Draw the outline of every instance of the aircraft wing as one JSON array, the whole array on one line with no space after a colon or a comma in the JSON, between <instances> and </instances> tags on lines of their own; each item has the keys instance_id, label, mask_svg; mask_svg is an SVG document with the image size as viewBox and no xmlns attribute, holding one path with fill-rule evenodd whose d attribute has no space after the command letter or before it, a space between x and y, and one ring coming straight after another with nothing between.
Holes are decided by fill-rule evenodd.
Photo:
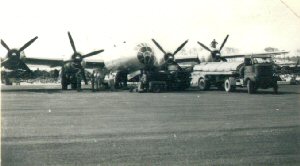
<instances>
[{"instance_id":1,"label":"aircraft wing","mask_svg":"<svg viewBox=\"0 0 300 166\"><path fill-rule=\"evenodd\" d=\"M278 51L274 52L270 52L254 53L238 54L226 55L222 55L222 57L227 59L228 58L236 58L252 55L260 56L275 55L279 55L289 53L289 51Z\"/></svg>"},{"instance_id":2,"label":"aircraft wing","mask_svg":"<svg viewBox=\"0 0 300 166\"><path fill-rule=\"evenodd\" d=\"M26 64L31 65L43 65L47 66L54 67L62 66L64 64L63 59L50 59L36 58L32 58L26 57L24 61Z\"/></svg>"},{"instance_id":3,"label":"aircraft wing","mask_svg":"<svg viewBox=\"0 0 300 166\"><path fill-rule=\"evenodd\" d=\"M89 69L94 68L103 68L105 66L104 61L98 61L92 60L94 61L87 60L85 61L86 65L85 68L91 68Z\"/></svg>"}]
</instances>

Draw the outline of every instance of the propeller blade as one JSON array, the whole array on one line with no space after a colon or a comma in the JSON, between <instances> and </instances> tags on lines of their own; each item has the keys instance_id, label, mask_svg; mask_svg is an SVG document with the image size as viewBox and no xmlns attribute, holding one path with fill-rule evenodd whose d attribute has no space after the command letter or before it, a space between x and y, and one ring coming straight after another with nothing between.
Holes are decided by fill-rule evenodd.
<instances>
[{"instance_id":1,"label":"propeller blade","mask_svg":"<svg viewBox=\"0 0 300 166\"><path fill-rule=\"evenodd\" d=\"M86 77L84 68L82 67L81 69L82 77L85 83L86 86L88 83Z\"/></svg>"},{"instance_id":2,"label":"propeller blade","mask_svg":"<svg viewBox=\"0 0 300 166\"><path fill-rule=\"evenodd\" d=\"M68 32L68 36L69 36L70 43L75 54L77 52L75 46L74 42L70 33L71 32Z\"/></svg>"},{"instance_id":3,"label":"propeller blade","mask_svg":"<svg viewBox=\"0 0 300 166\"><path fill-rule=\"evenodd\" d=\"M1 66L6 66L7 61L8 63L9 58L7 58L3 60L1 58Z\"/></svg>"},{"instance_id":4,"label":"propeller blade","mask_svg":"<svg viewBox=\"0 0 300 166\"><path fill-rule=\"evenodd\" d=\"M32 39L19 49L19 52L23 51L25 49L33 43L38 37L36 35L36 37Z\"/></svg>"},{"instance_id":5,"label":"propeller blade","mask_svg":"<svg viewBox=\"0 0 300 166\"><path fill-rule=\"evenodd\" d=\"M227 35L224 40L219 50L220 51L221 51L227 41L227 40L229 36L230 35Z\"/></svg>"},{"instance_id":6,"label":"propeller blade","mask_svg":"<svg viewBox=\"0 0 300 166\"><path fill-rule=\"evenodd\" d=\"M179 46L173 54L174 57L175 55L176 54L185 46L188 41L187 39L186 41Z\"/></svg>"},{"instance_id":7,"label":"propeller blade","mask_svg":"<svg viewBox=\"0 0 300 166\"><path fill-rule=\"evenodd\" d=\"M153 39L152 40L157 47L165 54L166 54L166 53L160 45Z\"/></svg>"},{"instance_id":8,"label":"propeller blade","mask_svg":"<svg viewBox=\"0 0 300 166\"><path fill-rule=\"evenodd\" d=\"M208 51L212 53L212 51L206 46L198 41L197 43L201 46Z\"/></svg>"},{"instance_id":9,"label":"propeller blade","mask_svg":"<svg viewBox=\"0 0 300 166\"><path fill-rule=\"evenodd\" d=\"M104 51L105 50L100 50L98 51L94 51L85 55L82 56L82 58L84 58L98 54Z\"/></svg>"},{"instance_id":10,"label":"propeller blade","mask_svg":"<svg viewBox=\"0 0 300 166\"><path fill-rule=\"evenodd\" d=\"M7 49L9 52L10 49L5 42L1 39L1 45Z\"/></svg>"}]
</instances>

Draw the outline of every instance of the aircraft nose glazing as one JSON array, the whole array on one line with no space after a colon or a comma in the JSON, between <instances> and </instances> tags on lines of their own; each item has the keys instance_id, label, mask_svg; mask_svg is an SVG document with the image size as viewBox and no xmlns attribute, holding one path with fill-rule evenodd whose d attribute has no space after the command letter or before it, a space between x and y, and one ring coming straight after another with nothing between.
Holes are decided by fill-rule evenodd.
<instances>
[{"instance_id":1,"label":"aircraft nose glazing","mask_svg":"<svg viewBox=\"0 0 300 166\"><path fill-rule=\"evenodd\" d=\"M150 60L153 59L152 53L149 51L147 51L143 53L144 58L145 62L145 64L148 64L152 61Z\"/></svg>"}]
</instances>

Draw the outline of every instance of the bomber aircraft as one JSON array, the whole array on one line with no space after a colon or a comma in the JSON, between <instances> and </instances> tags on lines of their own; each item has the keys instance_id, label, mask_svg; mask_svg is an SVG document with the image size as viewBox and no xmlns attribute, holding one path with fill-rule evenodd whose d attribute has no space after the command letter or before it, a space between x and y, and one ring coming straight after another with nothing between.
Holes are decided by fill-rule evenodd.
<instances>
[{"instance_id":1,"label":"bomber aircraft","mask_svg":"<svg viewBox=\"0 0 300 166\"><path fill-rule=\"evenodd\" d=\"M229 35L227 35L223 41L219 49L216 47L218 43L215 40L215 38L211 43L211 48L208 47L204 44L198 41L197 43L206 50L208 51L208 54L204 54L197 57L189 58L179 58L174 60L177 62L180 66L182 62L190 62L190 64L194 65L196 61L197 62L199 63L204 62L218 62L222 61L225 62L229 59L236 58L242 58L246 56L253 55L265 56L270 55L279 55L284 54L289 52L287 51L281 51L267 52L251 53L233 54L223 55L222 56L221 51L224 47L228 39Z\"/></svg>"},{"instance_id":2,"label":"bomber aircraft","mask_svg":"<svg viewBox=\"0 0 300 166\"><path fill-rule=\"evenodd\" d=\"M104 59L104 62L107 73L106 74L106 78L110 79L112 84L110 85L116 88L120 88L127 85L127 81L133 81L137 82L140 81L140 77L142 73L144 74L156 72L160 70L169 70L168 66L172 66L174 65L180 69L181 69L179 65L174 61L175 54L179 52L185 45L189 41L186 41L178 47L174 53L169 53L165 52L159 44L153 39L152 40L154 43L164 54L162 60L157 57L154 53L154 49L150 45L146 43L142 43L138 44L133 48L127 43L123 44L127 50L130 49L129 54L122 56L121 55L120 51L114 54L118 54L117 58L111 59Z\"/></svg>"},{"instance_id":3,"label":"bomber aircraft","mask_svg":"<svg viewBox=\"0 0 300 166\"><path fill-rule=\"evenodd\" d=\"M103 66L103 62L89 61L85 61L84 59L88 57L93 56L100 53L104 51L105 50L100 50L91 52L87 54L83 55L79 52L76 49L75 44L71 35L68 31L68 35L70 42L71 46L73 50L73 54L67 59L53 59L31 58L26 58L26 62L27 64L36 65L44 65L52 67L56 67L61 66L61 70L60 73L62 89L65 90L67 89L69 84L71 84L71 89L75 89L80 90L81 86L81 82L82 80L87 84L88 84L84 69L87 68L94 68Z\"/></svg>"},{"instance_id":4,"label":"bomber aircraft","mask_svg":"<svg viewBox=\"0 0 300 166\"><path fill-rule=\"evenodd\" d=\"M1 68L2 66L1 73L1 78L5 83L7 85L11 85L12 83L11 79L17 79L17 80L23 77L29 76L31 73L31 72L30 68L26 65L25 60L26 62L26 58L24 54L22 54L24 50L32 44L38 37L37 36L35 37L26 43L21 47L19 49L13 48L14 49L10 48L1 38L1 45L5 48L6 48L8 52L4 58L1 58Z\"/></svg>"}]
</instances>

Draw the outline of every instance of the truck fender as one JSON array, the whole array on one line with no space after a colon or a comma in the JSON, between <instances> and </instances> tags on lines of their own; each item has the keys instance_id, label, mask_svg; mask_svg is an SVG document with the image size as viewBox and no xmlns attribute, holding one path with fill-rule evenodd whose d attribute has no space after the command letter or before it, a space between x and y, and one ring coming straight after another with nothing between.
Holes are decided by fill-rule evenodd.
<instances>
[{"instance_id":1,"label":"truck fender","mask_svg":"<svg viewBox=\"0 0 300 166\"><path fill-rule=\"evenodd\" d=\"M230 85L231 85L235 86L236 84L236 79L233 77L229 77L228 80L229 78Z\"/></svg>"},{"instance_id":2,"label":"truck fender","mask_svg":"<svg viewBox=\"0 0 300 166\"><path fill-rule=\"evenodd\" d=\"M198 81L200 78L200 76L194 76L196 77L192 77L190 83L191 87L197 87L198 85Z\"/></svg>"}]
</instances>

